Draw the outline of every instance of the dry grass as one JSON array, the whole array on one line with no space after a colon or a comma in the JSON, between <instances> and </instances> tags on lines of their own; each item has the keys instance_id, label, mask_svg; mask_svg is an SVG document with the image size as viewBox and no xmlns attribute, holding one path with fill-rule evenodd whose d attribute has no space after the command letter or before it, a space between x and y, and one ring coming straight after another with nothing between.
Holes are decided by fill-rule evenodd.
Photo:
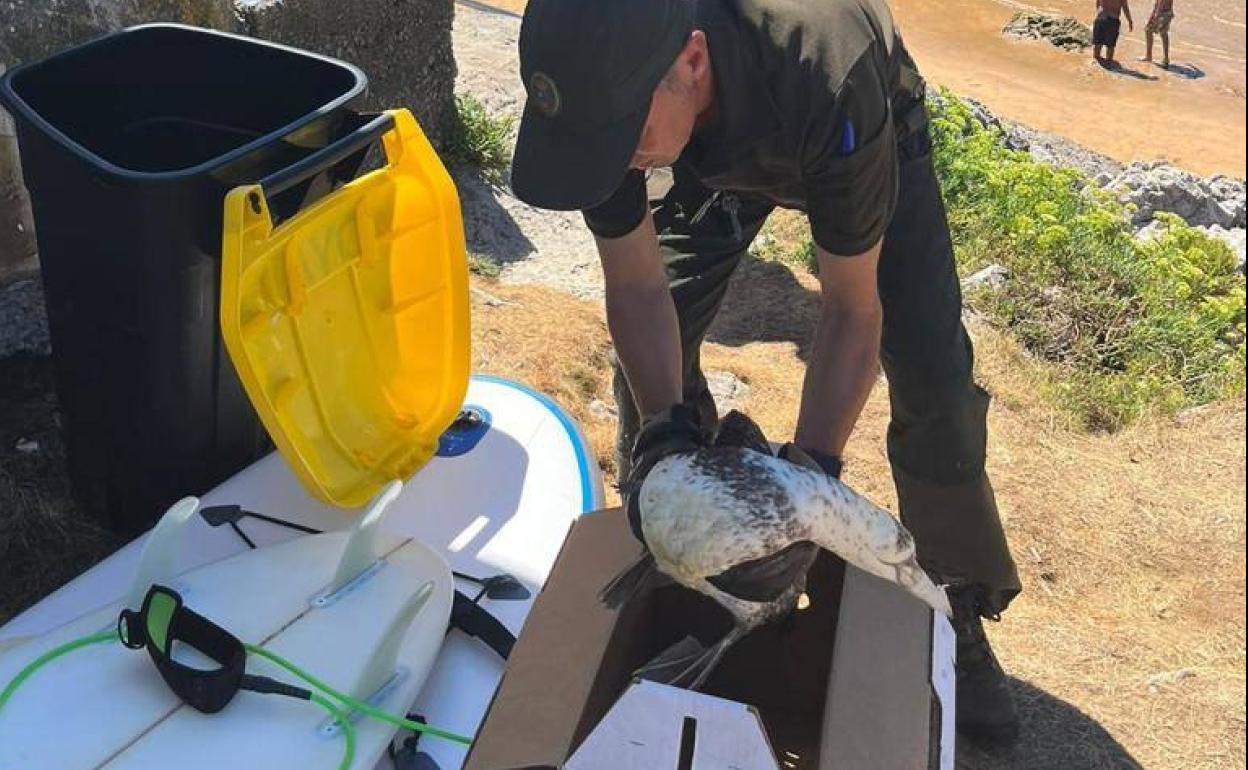
<instances>
[{"instance_id":1,"label":"dry grass","mask_svg":"<svg viewBox=\"0 0 1248 770\"><path fill-rule=\"evenodd\" d=\"M1147 423L1109 437L1075 432L1038 392L1042 373L1007 338L988 328L976 327L980 379L997 395L991 414L990 468L1027 590L991 634L1008 669L1015 677L1026 720L1024 743L1007 763L965 756L960 763L965 768L1244 768L1245 629L1245 408L1243 400L1209 406L1174 421ZM547 289L490 284L486 288L509 304L476 305L474 336L477 368L522 379L551 394L585 426L610 482L613 420L592 415L587 405L596 398L610 403L607 333L600 308ZM773 263L749 262L741 273L703 356L706 368L732 371L751 386L745 409L775 438L791 435L803 366L801 352L816 304L813 279ZM847 481L884 504L895 503L884 447L888 410L884 385L873 393L848 452Z\"/></svg>"},{"instance_id":2,"label":"dry grass","mask_svg":"<svg viewBox=\"0 0 1248 770\"><path fill-rule=\"evenodd\" d=\"M84 519L77 513L66 474L64 452L57 424L57 409L52 383L52 364L49 358L22 355L0 360L0 587L0 624L122 545L123 539Z\"/></svg>"}]
</instances>

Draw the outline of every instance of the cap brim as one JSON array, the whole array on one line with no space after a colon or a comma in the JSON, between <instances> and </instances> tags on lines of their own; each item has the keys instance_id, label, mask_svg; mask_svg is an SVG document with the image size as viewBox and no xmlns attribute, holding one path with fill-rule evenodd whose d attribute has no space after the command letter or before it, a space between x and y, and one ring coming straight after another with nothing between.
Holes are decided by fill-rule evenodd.
<instances>
[{"instance_id":1,"label":"cap brim","mask_svg":"<svg viewBox=\"0 0 1248 770\"><path fill-rule=\"evenodd\" d=\"M584 133L570 133L560 130L545 116L527 106L520 126L512 165L511 182L513 193L526 203L544 209L569 211L591 208L607 200L626 176L649 112L648 102L641 109L602 129Z\"/></svg>"}]
</instances>

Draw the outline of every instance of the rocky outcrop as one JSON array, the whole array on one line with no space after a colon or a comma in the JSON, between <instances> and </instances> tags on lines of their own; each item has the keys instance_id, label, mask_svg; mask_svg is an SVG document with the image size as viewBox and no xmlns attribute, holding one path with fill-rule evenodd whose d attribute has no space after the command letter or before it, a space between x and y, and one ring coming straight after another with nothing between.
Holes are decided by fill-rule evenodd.
<instances>
[{"instance_id":1,"label":"rocky outcrop","mask_svg":"<svg viewBox=\"0 0 1248 770\"><path fill-rule=\"evenodd\" d=\"M1010 37L1029 39L1046 40L1056 47L1072 51L1079 51L1091 45L1091 30L1073 17L1052 15L1027 11L1016 13L1003 29L1003 33Z\"/></svg>"},{"instance_id":2,"label":"rocky outcrop","mask_svg":"<svg viewBox=\"0 0 1248 770\"><path fill-rule=\"evenodd\" d=\"M1104 174L1095 179L1098 184L1115 193L1120 200L1132 207L1132 222L1138 228L1137 237L1148 238L1164 228L1154 218L1158 212L1168 212L1176 215L1192 226L1226 243L1235 254L1240 270L1245 267L1245 180L1218 175L1203 178L1177 168L1163 161L1142 161L1130 164L1117 175Z\"/></svg>"},{"instance_id":3,"label":"rocky outcrop","mask_svg":"<svg viewBox=\"0 0 1248 770\"><path fill-rule=\"evenodd\" d=\"M0 108L0 286L4 285L7 279L33 272L38 266L32 214L22 180L20 160L14 125L6 111ZM0 62L0 76L4 75L5 67Z\"/></svg>"},{"instance_id":4,"label":"rocky outcrop","mask_svg":"<svg viewBox=\"0 0 1248 770\"><path fill-rule=\"evenodd\" d=\"M1150 222L1156 212L1172 212L1194 226L1232 229L1245 227L1245 181L1219 175L1203 178L1177 168L1163 161L1140 161L1131 164L1115 176L1098 178L1098 183L1117 194L1120 200L1134 207L1133 218L1137 226Z\"/></svg>"},{"instance_id":5,"label":"rocky outcrop","mask_svg":"<svg viewBox=\"0 0 1248 770\"><path fill-rule=\"evenodd\" d=\"M451 34L454 11L452 0L235 0L244 33L346 60L362 68L369 77L369 90L364 107L377 110L398 107L410 108L430 140L438 147L453 104L453 89L456 73Z\"/></svg>"},{"instance_id":6,"label":"rocky outcrop","mask_svg":"<svg viewBox=\"0 0 1248 770\"><path fill-rule=\"evenodd\" d=\"M1189 224L1226 243L1236 254L1242 270L1244 263L1245 223L1245 180L1220 175L1201 177L1159 160L1138 161L1125 166L1066 139L1000 119L985 105L973 99L961 98L970 108L972 118L979 126L993 130L1006 147L1029 152L1036 160L1083 171L1093 185L1112 191L1119 200L1130 207L1132 223L1139 239L1149 239L1164 229L1164 225L1154 220L1155 213L1164 212L1175 214ZM928 101L939 105L945 97L937 91L929 90Z\"/></svg>"}]
</instances>

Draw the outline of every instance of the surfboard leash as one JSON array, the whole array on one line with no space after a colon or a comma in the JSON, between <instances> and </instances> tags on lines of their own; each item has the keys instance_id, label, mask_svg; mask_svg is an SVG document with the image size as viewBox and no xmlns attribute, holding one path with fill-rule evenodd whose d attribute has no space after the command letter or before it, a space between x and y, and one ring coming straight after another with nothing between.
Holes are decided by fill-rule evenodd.
<instances>
[{"instance_id":1,"label":"surfboard leash","mask_svg":"<svg viewBox=\"0 0 1248 770\"><path fill-rule=\"evenodd\" d=\"M521 601L530 599L533 595L515 576L505 573L482 578L457 571L451 571L455 578L477 585L479 589L474 598L457 589L454 591L450 627L480 640L504 660L508 659L517 639L505 625L480 604L483 599L506 601ZM239 523L243 518L250 518L310 535L324 534L322 530L247 509L238 504L203 507L199 512L204 521L213 528L229 525L250 550L258 549L256 542L242 530Z\"/></svg>"},{"instance_id":2,"label":"surfboard leash","mask_svg":"<svg viewBox=\"0 0 1248 770\"><path fill-rule=\"evenodd\" d=\"M285 696L312 702L327 710L345 735L344 755L338 770L349 770L356 752L356 729L346 709L392 725L466 746L472 744L472 738L392 714L341 692L272 651L258 645L244 643L219 626L185 606L179 593L165 586L152 585L139 611L122 610L116 628L81 637L53 648L26 665L0 693L1 712L18 688L42 667L80 648L118 640L129 649L146 649L162 678L180 700L203 713L216 713L226 706L240 690ZM247 655L257 656L292 674L312 689L300 687L266 676L246 673ZM174 660L171 654L175 640L219 664L217 669L197 669Z\"/></svg>"}]
</instances>

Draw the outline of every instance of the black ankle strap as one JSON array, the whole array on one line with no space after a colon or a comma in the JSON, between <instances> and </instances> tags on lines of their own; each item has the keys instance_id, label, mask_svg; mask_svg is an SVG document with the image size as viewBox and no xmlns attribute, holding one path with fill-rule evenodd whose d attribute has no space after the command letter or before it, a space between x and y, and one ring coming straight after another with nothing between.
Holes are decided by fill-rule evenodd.
<instances>
[{"instance_id":1,"label":"black ankle strap","mask_svg":"<svg viewBox=\"0 0 1248 770\"><path fill-rule=\"evenodd\" d=\"M154 584L148 591L140 611L123 610L118 620L118 633L124 645L132 649L146 648L166 684L182 701L204 713L215 713L228 704L243 684L246 653L241 642L224 629L185 607L181 596L175 590ZM214 669L197 669L174 660L171 653L175 641L193 648L219 665Z\"/></svg>"}]
</instances>

